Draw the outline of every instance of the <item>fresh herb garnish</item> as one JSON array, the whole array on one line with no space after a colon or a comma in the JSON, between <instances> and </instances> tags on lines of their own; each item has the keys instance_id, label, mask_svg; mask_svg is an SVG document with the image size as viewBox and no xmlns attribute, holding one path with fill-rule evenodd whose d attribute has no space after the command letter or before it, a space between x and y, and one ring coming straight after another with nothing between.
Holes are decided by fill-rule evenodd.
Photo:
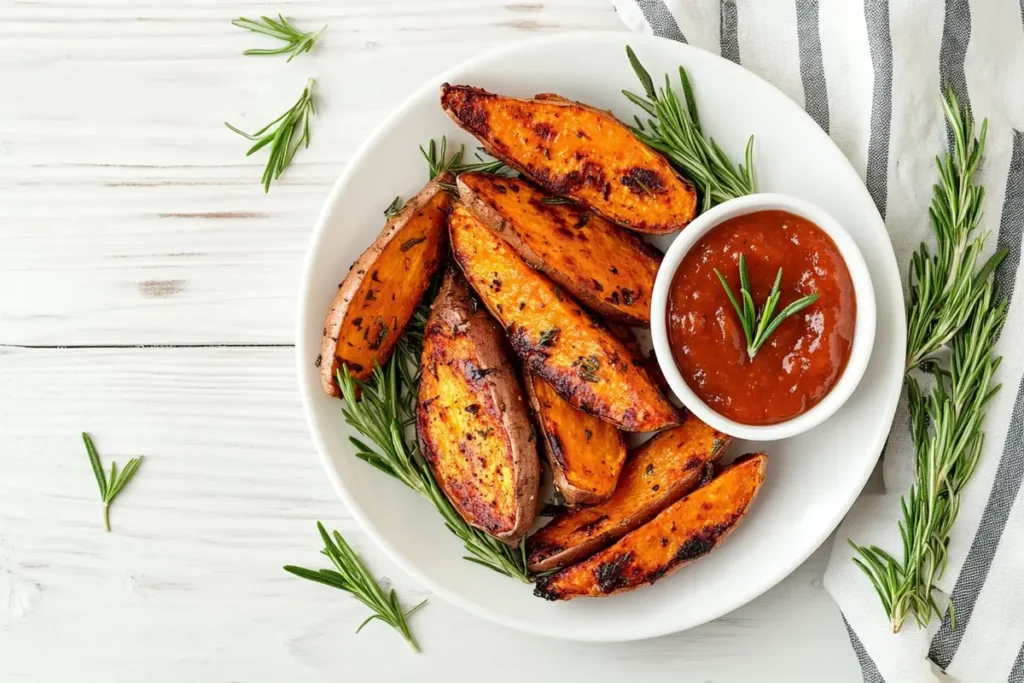
<instances>
[{"instance_id":1,"label":"fresh herb garnish","mask_svg":"<svg viewBox=\"0 0 1024 683\"><path fill-rule=\"evenodd\" d=\"M485 161L477 153L478 163L463 163L464 146L460 145L457 151L449 157L446 137L442 136L440 144L438 146L432 138L425 149L421 146L420 151L428 165L429 179L433 180L439 175L446 172L457 176L463 173L472 172L501 173L507 170L507 166L502 162L497 160Z\"/></svg>"},{"instance_id":2,"label":"fresh herb garnish","mask_svg":"<svg viewBox=\"0 0 1024 683\"><path fill-rule=\"evenodd\" d=\"M109 475L106 475L100 462L99 455L89 434L83 432L82 437L100 492L103 504L103 518L104 528L108 533L111 529L109 519L109 507L118 495L135 475L142 461L143 456L132 458L122 470L118 472L116 462L112 462Z\"/></svg>"},{"instance_id":3,"label":"fresh herb garnish","mask_svg":"<svg viewBox=\"0 0 1024 683\"><path fill-rule=\"evenodd\" d=\"M393 588L387 594L372 576L360 558L336 530L331 538L321 522L317 526L325 547L321 552L330 559L336 570L327 569L313 570L290 565L284 567L285 571L302 578L343 590L375 612L360 624L356 630L358 634L371 620L378 619L390 625L404 637L414 652L419 652L419 648L407 625L406 619L427 603L426 599L407 612L403 612L396 592Z\"/></svg>"},{"instance_id":4,"label":"fresh herb garnish","mask_svg":"<svg viewBox=\"0 0 1024 683\"><path fill-rule=\"evenodd\" d=\"M702 197L702 210L706 210L724 201L753 193L755 189L752 160L753 136L748 139L745 155L745 165L734 166L725 153L713 139L704 139L690 81L684 68L679 66L679 77L683 94L683 101L672 87L667 73L664 88L656 90L651 76L639 61L631 47L627 46L627 56L644 89L645 97L624 90L623 94L650 116L647 127L636 117L637 127L630 128L640 141L661 153L675 166L699 185Z\"/></svg>"},{"instance_id":5,"label":"fresh herb garnish","mask_svg":"<svg viewBox=\"0 0 1024 683\"><path fill-rule=\"evenodd\" d=\"M310 138L309 122L311 114L315 113L313 94L314 79L310 78L299 99L290 109L253 134L248 134L226 122L225 125L231 130L256 143L246 152L247 157L270 144L270 155L261 180L267 193L272 181L279 178L284 169L289 165L296 151L304 143L308 149Z\"/></svg>"},{"instance_id":6,"label":"fresh herb garnish","mask_svg":"<svg viewBox=\"0 0 1024 683\"><path fill-rule=\"evenodd\" d=\"M398 215L403 207L402 201L400 196L396 196L389 206L385 209L384 214L386 218L392 218Z\"/></svg>"},{"instance_id":7,"label":"fresh herb garnish","mask_svg":"<svg viewBox=\"0 0 1024 683\"><path fill-rule=\"evenodd\" d=\"M747 340L747 356L752 360L762 346L783 321L814 303L819 296L815 293L805 296L789 304L772 319L781 294L780 288L783 269L779 269L771 291L763 308L759 312L753 301L749 279L749 274L744 255L739 255L740 292L743 303L741 307L725 278L717 268L714 271L738 315Z\"/></svg>"},{"instance_id":8,"label":"fresh herb garnish","mask_svg":"<svg viewBox=\"0 0 1024 683\"><path fill-rule=\"evenodd\" d=\"M540 201L545 204L552 205L565 205L571 204L575 203L566 198L562 197L553 196L549 196L541 199Z\"/></svg>"},{"instance_id":9,"label":"fresh herb garnish","mask_svg":"<svg viewBox=\"0 0 1024 683\"><path fill-rule=\"evenodd\" d=\"M973 184L973 174L981 157L987 122L982 123L980 137L975 137L973 119L962 109L950 88L942 105L954 139L954 152L936 160L941 182L935 186L930 213L938 250L934 257L924 245L913 255L908 319L907 378L910 430L915 449L916 482L901 500L903 518L898 524L903 546L901 561L877 546L860 546L849 540L858 555L853 561L868 575L880 598L893 632L898 632L910 614L921 628L927 626L933 615L942 616L933 592L946 567L949 534L958 513L961 493L975 471L984 441L982 426L987 403L1001 386L990 386L1001 359L991 354L1006 317L1006 300L997 296L990 275L1006 252L1000 249L978 269L976 265L986 237L974 234L982 212L983 188ZM951 352L948 369L942 367L933 355L948 344ZM926 394L915 375L917 371L930 374L934 387ZM955 605L949 600L950 624L955 628Z\"/></svg>"},{"instance_id":10,"label":"fresh herb garnish","mask_svg":"<svg viewBox=\"0 0 1024 683\"><path fill-rule=\"evenodd\" d=\"M365 382L354 380L345 365L336 374L345 405L342 410L346 422L375 445L350 436L350 441L356 448L356 456L402 482L428 499L440 513L446 525L463 543L468 553L465 559L524 582L530 582L530 575L526 567L525 538L518 548L513 548L477 529L468 525L451 504L438 485L429 466L419 453L416 439L407 437L406 430L414 424L416 391L419 379L419 364L423 335L432 298L428 292L397 345L394 354L383 366L375 365L370 378ZM494 370L481 370L481 376Z\"/></svg>"},{"instance_id":11,"label":"fresh herb garnish","mask_svg":"<svg viewBox=\"0 0 1024 683\"><path fill-rule=\"evenodd\" d=\"M279 14L277 21L264 15L258 20L253 20L242 17L231 22L235 26L257 33L269 36L285 42L284 46L271 49L249 49L242 53L246 55L275 55L289 53L288 62L300 54L310 51L328 26L324 26L319 32L301 32L288 22L283 15Z\"/></svg>"},{"instance_id":12,"label":"fresh herb garnish","mask_svg":"<svg viewBox=\"0 0 1024 683\"><path fill-rule=\"evenodd\" d=\"M422 236L415 237L405 241L400 245L401 252L407 252L413 247L418 244L426 241L426 236L420 235Z\"/></svg>"}]
</instances>

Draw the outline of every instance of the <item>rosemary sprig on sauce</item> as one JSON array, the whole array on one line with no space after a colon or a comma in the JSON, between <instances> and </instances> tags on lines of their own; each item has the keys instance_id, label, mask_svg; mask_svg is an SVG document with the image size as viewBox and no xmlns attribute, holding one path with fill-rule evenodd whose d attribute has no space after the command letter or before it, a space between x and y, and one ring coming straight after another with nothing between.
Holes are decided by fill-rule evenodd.
<instances>
[{"instance_id":1,"label":"rosemary sprig on sauce","mask_svg":"<svg viewBox=\"0 0 1024 683\"><path fill-rule=\"evenodd\" d=\"M743 302L741 306L721 272L716 267L714 271L738 315L747 340L747 356L752 360L770 336L782 322L815 302L818 297L817 293L807 295L788 305L773 318L781 293L780 289L783 269L779 269L771 291L762 309L758 311L754 303L750 290L749 273L744 255L739 255L740 294Z\"/></svg>"},{"instance_id":2,"label":"rosemary sprig on sauce","mask_svg":"<svg viewBox=\"0 0 1024 683\"><path fill-rule=\"evenodd\" d=\"M358 438L349 437L356 450L356 456L426 497L440 513L448 529L462 541L468 554L465 559L524 582L531 581L526 565L525 538L518 548L512 548L466 523L451 504L438 485L429 466L419 453L416 439L407 437L406 430L414 424L415 392L419 380L418 371L423 331L432 297L428 293L402 337L392 357L382 366L376 366L369 380L362 382L353 379L344 364L337 374L345 406L342 410L346 422L370 441L371 445Z\"/></svg>"},{"instance_id":3,"label":"rosemary sprig on sauce","mask_svg":"<svg viewBox=\"0 0 1024 683\"><path fill-rule=\"evenodd\" d=\"M1006 300L997 296L990 274L1006 253L999 250L978 269L977 263L986 236L974 234L982 212L983 189L972 182L980 158L987 125L983 122L979 138L975 136L973 122L949 89L943 104L954 142L954 151L937 160L941 184L936 184L930 214L936 239L936 255L923 245L913 257L908 314L907 377L910 430L915 449L916 482L901 499L902 519L898 524L902 543L901 560L878 546L861 546L849 541L857 553L854 562L867 574L880 598L893 632L898 632L909 615L923 628L942 610L933 592L946 567L949 534L960 507L960 494L976 468L984 442L982 427L986 406L1000 387L991 383L1001 359L992 353L1006 316ZM933 354L948 345L951 353L948 368L943 367ZM916 378L919 371L931 376L933 388L927 393ZM955 627L955 604L949 602L951 624Z\"/></svg>"},{"instance_id":4,"label":"rosemary sprig on sauce","mask_svg":"<svg viewBox=\"0 0 1024 683\"><path fill-rule=\"evenodd\" d=\"M119 473L116 462L112 462L109 475L105 474L94 444L89 434L83 432L82 437L100 492L103 504L103 519L104 527L107 532L111 531L109 519L109 507L128 483L133 478L142 462L143 456L130 459L126 466Z\"/></svg>"},{"instance_id":5,"label":"rosemary sprig on sauce","mask_svg":"<svg viewBox=\"0 0 1024 683\"><path fill-rule=\"evenodd\" d=\"M427 603L426 599L405 613L402 609L396 591L392 588L387 594L373 577L360 558L336 530L331 538L321 522L317 526L324 544L323 554L329 558L336 569L313 570L291 565L284 566L284 570L294 575L348 592L357 600L375 612L360 624L356 631L357 635L371 620L377 619L385 622L401 634L409 644L413 652L419 653L419 646L410 631L406 619Z\"/></svg>"},{"instance_id":6,"label":"rosemary sprig on sauce","mask_svg":"<svg viewBox=\"0 0 1024 683\"><path fill-rule=\"evenodd\" d=\"M272 181L278 178L291 161L298 148L304 144L308 149L310 141L310 116L315 113L313 94L314 80L310 77L298 101L287 111L253 134L248 134L226 122L224 123L230 130L256 143L245 154L249 156L270 144L270 154L261 180L267 193Z\"/></svg>"},{"instance_id":7,"label":"rosemary sprig on sauce","mask_svg":"<svg viewBox=\"0 0 1024 683\"><path fill-rule=\"evenodd\" d=\"M652 79L631 48L627 46L627 56L644 90L644 97L623 89L623 94L650 117L647 126L636 116L637 127L630 127L638 139L662 154L685 175L693 180L701 190L703 211L729 199L754 193L755 189L752 158L753 136L749 138L745 153L745 164L735 166L716 142L703 136L699 116L688 75L683 67L679 66L679 77L683 95L683 100L673 88L666 73L664 88L656 90Z\"/></svg>"},{"instance_id":8,"label":"rosemary sprig on sauce","mask_svg":"<svg viewBox=\"0 0 1024 683\"><path fill-rule=\"evenodd\" d=\"M294 27L283 15L279 14L277 20L264 16L257 20L252 20L243 17L230 22L235 26L283 41L286 44L278 48L250 49L244 51L243 55L274 55L290 53L287 63L295 57L305 52L309 52L327 28L325 25L319 32L303 32Z\"/></svg>"}]
</instances>

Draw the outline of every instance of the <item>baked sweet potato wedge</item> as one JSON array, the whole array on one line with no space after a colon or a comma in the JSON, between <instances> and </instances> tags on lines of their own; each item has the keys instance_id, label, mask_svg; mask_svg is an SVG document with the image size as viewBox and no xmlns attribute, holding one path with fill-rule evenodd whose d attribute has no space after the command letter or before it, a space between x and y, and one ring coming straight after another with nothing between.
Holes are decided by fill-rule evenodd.
<instances>
[{"instance_id":1,"label":"baked sweet potato wedge","mask_svg":"<svg viewBox=\"0 0 1024 683\"><path fill-rule=\"evenodd\" d=\"M680 426L660 433L640 446L627 460L620 475L617 488L609 500L593 507L564 511L527 540L528 565L531 571L542 572L570 565L594 554L655 517L661 511L694 489L731 442L731 438L689 414Z\"/></svg>"},{"instance_id":2,"label":"baked sweet potato wedge","mask_svg":"<svg viewBox=\"0 0 1024 683\"><path fill-rule=\"evenodd\" d=\"M611 424L576 409L558 395L549 384L527 373L524 379L531 406L536 417L552 473L555 487L569 505L591 505L607 500L615 490L627 451L623 434Z\"/></svg>"},{"instance_id":3,"label":"baked sweet potato wedge","mask_svg":"<svg viewBox=\"0 0 1024 683\"><path fill-rule=\"evenodd\" d=\"M650 584L711 552L734 530L749 508L763 483L767 458L762 452L741 458L708 483L667 508L646 524L626 535L613 545L584 561L538 580L534 594L549 600L567 600L577 597L599 597L627 591Z\"/></svg>"},{"instance_id":4,"label":"baked sweet potato wedge","mask_svg":"<svg viewBox=\"0 0 1024 683\"><path fill-rule=\"evenodd\" d=\"M572 198L616 224L642 233L663 234L680 230L694 217L696 210L696 192L692 184L678 175L667 160L640 142L627 127L609 112L547 94L530 100L502 96L469 86L444 84L441 89L441 106L457 124L475 136L489 153L519 171L551 193Z\"/></svg>"},{"instance_id":5,"label":"baked sweet potato wedge","mask_svg":"<svg viewBox=\"0 0 1024 683\"><path fill-rule=\"evenodd\" d=\"M634 234L620 228L574 203L551 203L558 199L523 179L483 173L466 173L458 177L459 198L478 219L508 242L528 264L541 271L590 309L613 321L629 325L649 325L652 289L661 260L660 253Z\"/></svg>"},{"instance_id":6,"label":"baked sweet potato wedge","mask_svg":"<svg viewBox=\"0 0 1024 683\"><path fill-rule=\"evenodd\" d=\"M421 450L439 485L463 518L470 524L511 545L517 544L530 528L535 517L538 498L539 462L533 432L522 391L505 338L455 268L447 269L425 328L416 418Z\"/></svg>"},{"instance_id":7,"label":"baked sweet potato wedge","mask_svg":"<svg viewBox=\"0 0 1024 683\"><path fill-rule=\"evenodd\" d=\"M488 229L462 205L455 205L450 216L449 225L454 257L483 302L505 328L513 348L531 373L552 385L557 393L574 407L611 423L626 431L655 431L678 423L678 417L672 405L664 398L632 352L600 322L543 275L533 269L503 240Z\"/></svg>"},{"instance_id":8,"label":"baked sweet potato wedge","mask_svg":"<svg viewBox=\"0 0 1024 683\"><path fill-rule=\"evenodd\" d=\"M365 380L370 376L375 362L382 364L388 359L435 273L442 263L448 247L447 216L453 200L440 184L455 181L448 173L429 183L403 207L398 215L388 220L379 236L353 264L341 284L326 317L321 351L320 372L322 386L328 395L340 398L341 394L336 378L337 372L345 363L354 379Z\"/></svg>"}]
</instances>

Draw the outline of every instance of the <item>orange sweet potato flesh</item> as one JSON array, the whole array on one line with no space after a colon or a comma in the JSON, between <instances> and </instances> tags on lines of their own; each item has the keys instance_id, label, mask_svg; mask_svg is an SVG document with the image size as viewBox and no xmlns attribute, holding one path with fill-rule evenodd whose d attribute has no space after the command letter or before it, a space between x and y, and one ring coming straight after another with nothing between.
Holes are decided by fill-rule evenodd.
<instances>
[{"instance_id":1,"label":"orange sweet potato flesh","mask_svg":"<svg viewBox=\"0 0 1024 683\"><path fill-rule=\"evenodd\" d=\"M560 98L548 96L527 100L498 95L470 86L443 84L441 91L441 105L456 123L474 135L489 153L519 171L551 193L573 198L616 224L642 233L663 234L680 230L694 217L696 210L696 193L692 184L680 177L664 158L637 140L630 130L610 113Z\"/></svg>"},{"instance_id":2,"label":"orange sweet potato flesh","mask_svg":"<svg viewBox=\"0 0 1024 683\"><path fill-rule=\"evenodd\" d=\"M513 348L529 372L550 384L559 395L574 407L628 431L642 432L654 431L678 424L676 411L655 386L638 358L600 322L547 278L532 268L503 240L488 229L461 204L452 209L449 221L452 252L470 284L505 329Z\"/></svg>"},{"instance_id":3,"label":"orange sweet potato flesh","mask_svg":"<svg viewBox=\"0 0 1024 683\"><path fill-rule=\"evenodd\" d=\"M551 203L558 199L526 180L485 173L466 173L458 177L460 199L482 222L508 242L532 266L540 270L590 309L615 322L630 325L650 325L651 291L662 259L660 253L637 236L612 224L575 203Z\"/></svg>"},{"instance_id":4,"label":"orange sweet potato flesh","mask_svg":"<svg viewBox=\"0 0 1024 683\"><path fill-rule=\"evenodd\" d=\"M446 273L425 328L417 409L417 431L425 460L430 464L438 484L463 518L469 523L514 546L524 536L534 521L538 499L539 467L536 445L522 390L503 333L477 301L460 273L452 267Z\"/></svg>"},{"instance_id":5,"label":"orange sweet potato flesh","mask_svg":"<svg viewBox=\"0 0 1024 683\"><path fill-rule=\"evenodd\" d=\"M367 380L376 362L382 364L388 359L434 275L442 264L448 245L446 218L452 199L439 182L453 182L451 175L446 174L427 185L403 207L399 214L388 221L379 236L353 264L341 284L328 312L323 332L320 369L321 383L327 395L341 397L335 374L345 364L355 380Z\"/></svg>"},{"instance_id":6,"label":"orange sweet potato flesh","mask_svg":"<svg viewBox=\"0 0 1024 683\"><path fill-rule=\"evenodd\" d=\"M642 525L697 486L731 441L730 437L715 430L689 413L680 426L663 432L640 446L627 460L620 475L617 488L609 500L596 506L563 512L527 540L528 565L533 572L548 571L577 562L605 548L626 534Z\"/></svg>"},{"instance_id":7,"label":"orange sweet potato flesh","mask_svg":"<svg viewBox=\"0 0 1024 683\"><path fill-rule=\"evenodd\" d=\"M576 409L558 395L548 383L527 374L525 382L531 405L537 420L553 475L554 485L569 505L586 505L599 503L608 499L615 490L627 451L623 434L612 425Z\"/></svg>"},{"instance_id":8,"label":"orange sweet potato flesh","mask_svg":"<svg viewBox=\"0 0 1024 683\"><path fill-rule=\"evenodd\" d=\"M733 531L749 509L763 482L767 458L762 452L739 460L705 485L665 509L652 520L589 559L538 580L534 594L549 600L567 600L577 597L600 597L627 591L650 584L711 552Z\"/></svg>"}]
</instances>

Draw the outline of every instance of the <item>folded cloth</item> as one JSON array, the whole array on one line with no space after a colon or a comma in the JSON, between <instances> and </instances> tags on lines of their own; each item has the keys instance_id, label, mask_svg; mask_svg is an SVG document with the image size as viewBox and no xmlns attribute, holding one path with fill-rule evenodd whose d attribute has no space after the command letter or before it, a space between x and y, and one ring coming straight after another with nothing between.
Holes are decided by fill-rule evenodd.
<instances>
[{"instance_id":1,"label":"folded cloth","mask_svg":"<svg viewBox=\"0 0 1024 683\"><path fill-rule=\"evenodd\" d=\"M840 0L612 0L629 28L685 42L737 62L774 84L803 107L833 139L860 172L888 228L905 280L912 252L922 240L931 241L928 207L937 175L933 158L950 144L940 104L947 83L978 120L989 119L984 163L976 178L987 190L980 230L990 232L987 251L1006 246L1010 253L994 274L1002 295L1010 298L1008 318L995 352L1004 358L995 380L1004 385L987 410L985 447L976 473L962 494L960 514L951 533L947 571L937 583L943 604L951 598L955 606L955 629L948 614L921 630L910 617L899 634L892 634L878 597L865 575L853 563L848 538L885 548L900 558L900 498L914 480L913 448L908 431L905 399L897 414L882 465L885 494L863 494L838 530L824 582L842 612L866 682L911 683L953 680L965 683L1024 683L1024 383L1024 347L1017 339L1024 322L1024 295L1017 296L1024 215L1024 0L867 0L857 3Z\"/></svg>"}]
</instances>

